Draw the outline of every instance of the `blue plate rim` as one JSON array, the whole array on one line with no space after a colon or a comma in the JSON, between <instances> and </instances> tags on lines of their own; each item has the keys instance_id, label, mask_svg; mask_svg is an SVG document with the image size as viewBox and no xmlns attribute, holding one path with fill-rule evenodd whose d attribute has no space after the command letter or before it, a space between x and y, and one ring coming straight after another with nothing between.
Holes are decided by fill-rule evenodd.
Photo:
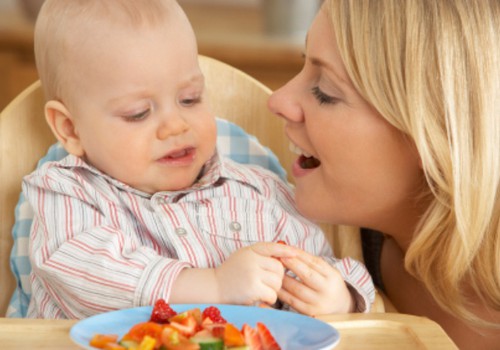
<instances>
[{"instance_id":1,"label":"blue plate rim","mask_svg":"<svg viewBox=\"0 0 500 350\"><path fill-rule=\"evenodd\" d=\"M325 327L326 325L331 333L330 343L316 344L320 347L315 350L329 350L337 346L340 341L340 334L338 330L330 324L318 319L294 312L289 311L265 308L254 306L208 303L193 303L189 304L169 304L175 311L180 312L197 307L203 309L209 306L215 306L220 309L223 316L230 310L235 313L237 310L258 313L267 314L271 313L275 315L287 316L287 319L298 320L308 323L316 323ZM141 306L130 308L111 311L91 316L79 321L71 327L69 334L70 338L75 344L84 349L94 350L95 348L88 345L89 338L86 343L81 342L76 334L81 328L98 320L107 318L126 313L141 313L150 314L153 306ZM134 320L132 325L142 321L140 320ZM237 324L241 321L234 322L228 319L228 322ZM274 335L272 323L269 327ZM283 344L279 344L284 348ZM287 345L286 349L290 349Z\"/></svg>"}]
</instances>

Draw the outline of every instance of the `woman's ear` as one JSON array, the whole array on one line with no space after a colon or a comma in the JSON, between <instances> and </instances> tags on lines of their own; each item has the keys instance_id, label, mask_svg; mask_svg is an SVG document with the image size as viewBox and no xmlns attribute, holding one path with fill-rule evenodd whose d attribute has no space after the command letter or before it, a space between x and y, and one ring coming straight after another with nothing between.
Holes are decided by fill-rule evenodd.
<instances>
[{"instance_id":1,"label":"woman's ear","mask_svg":"<svg viewBox=\"0 0 500 350\"><path fill-rule=\"evenodd\" d=\"M77 131L75 126L74 119L64 104L58 101L50 100L45 105L45 114L46 120L52 130L53 133L60 143L61 143L68 153L80 157L84 156L84 151Z\"/></svg>"}]
</instances>

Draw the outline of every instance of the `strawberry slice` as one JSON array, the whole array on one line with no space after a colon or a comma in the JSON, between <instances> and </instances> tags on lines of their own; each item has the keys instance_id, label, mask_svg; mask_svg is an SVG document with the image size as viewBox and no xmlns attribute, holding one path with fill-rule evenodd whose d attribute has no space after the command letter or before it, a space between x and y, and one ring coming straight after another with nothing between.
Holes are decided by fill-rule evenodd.
<instances>
[{"instance_id":1,"label":"strawberry slice","mask_svg":"<svg viewBox=\"0 0 500 350\"><path fill-rule=\"evenodd\" d=\"M150 319L150 321L163 324L168 323L169 318L170 318L176 315L177 313L178 312L174 311L164 299L159 299L155 302Z\"/></svg>"},{"instance_id":2,"label":"strawberry slice","mask_svg":"<svg viewBox=\"0 0 500 350\"><path fill-rule=\"evenodd\" d=\"M254 329L250 326L248 324L244 324L242 328L242 332L245 342L245 343L250 349L255 350L263 350L263 347L258 333L256 329Z\"/></svg>"},{"instance_id":3,"label":"strawberry slice","mask_svg":"<svg viewBox=\"0 0 500 350\"><path fill-rule=\"evenodd\" d=\"M180 313L169 319L170 325L179 331L183 336L189 337L195 334L199 330L197 321L195 317L192 313L187 311Z\"/></svg>"},{"instance_id":4,"label":"strawberry slice","mask_svg":"<svg viewBox=\"0 0 500 350\"><path fill-rule=\"evenodd\" d=\"M261 322L257 322L256 326L258 334L262 344L262 349L265 350L281 350L281 349L274 337L272 335L268 328L262 323Z\"/></svg>"}]
</instances>

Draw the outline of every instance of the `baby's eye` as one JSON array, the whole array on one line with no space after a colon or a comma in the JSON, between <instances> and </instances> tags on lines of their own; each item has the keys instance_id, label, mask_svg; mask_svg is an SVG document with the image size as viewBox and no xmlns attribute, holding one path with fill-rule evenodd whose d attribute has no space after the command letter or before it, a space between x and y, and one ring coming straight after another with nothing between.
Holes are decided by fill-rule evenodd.
<instances>
[{"instance_id":1,"label":"baby's eye","mask_svg":"<svg viewBox=\"0 0 500 350\"><path fill-rule=\"evenodd\" d=\"M131 122L135 122L143 120L150 114L150 110L149 108L141 112L129 115L125 115L124 118L127 121Z\"/></svg>"},{"instance_id":2,"label":"baby's eye","mask_svg":"<svg viewBox=\"0 0 500 350\"><path fill-rule=\"evenodd\" d=\"M325 104L334 104L340 101L341 100L337 98L326 94L317 86L311 89L312 93L320 105Z\"/></svg>"},{"instance_id":3,"label":"baby's eye","mask_svg":"<svg viewBox=\"0 0 500 350\"><path fill-rule=\"evenodd\" d=\"M185 98L181 99L180 101L181 105L188 107L191 106L195 105L201 102L202 101L201 96L197 96L199 97Z\"/></svg>"}]
</instances>

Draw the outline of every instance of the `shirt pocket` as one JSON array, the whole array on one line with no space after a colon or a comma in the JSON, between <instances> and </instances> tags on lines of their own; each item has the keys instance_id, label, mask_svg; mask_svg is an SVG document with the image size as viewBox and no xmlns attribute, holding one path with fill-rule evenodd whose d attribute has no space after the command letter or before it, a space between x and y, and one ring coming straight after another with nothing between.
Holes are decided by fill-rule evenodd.
<instances>
[{"instance_id":1,"label":"shirt pocket","mask_svg":"<svg viewBox=\"0 0 500 350\"><path fill-rule=\"evenodd\" d=\"M235 244L236 249L253 243L266 241L270 242L275 240L277 235L276 231L277 221L274 216L275 209L271 203L259 200L234 198L220 199L207 201L199 208L197 217L199 229L209 237L212 242L226 245L231 244Z\"/></svg>"}]
</instances>

